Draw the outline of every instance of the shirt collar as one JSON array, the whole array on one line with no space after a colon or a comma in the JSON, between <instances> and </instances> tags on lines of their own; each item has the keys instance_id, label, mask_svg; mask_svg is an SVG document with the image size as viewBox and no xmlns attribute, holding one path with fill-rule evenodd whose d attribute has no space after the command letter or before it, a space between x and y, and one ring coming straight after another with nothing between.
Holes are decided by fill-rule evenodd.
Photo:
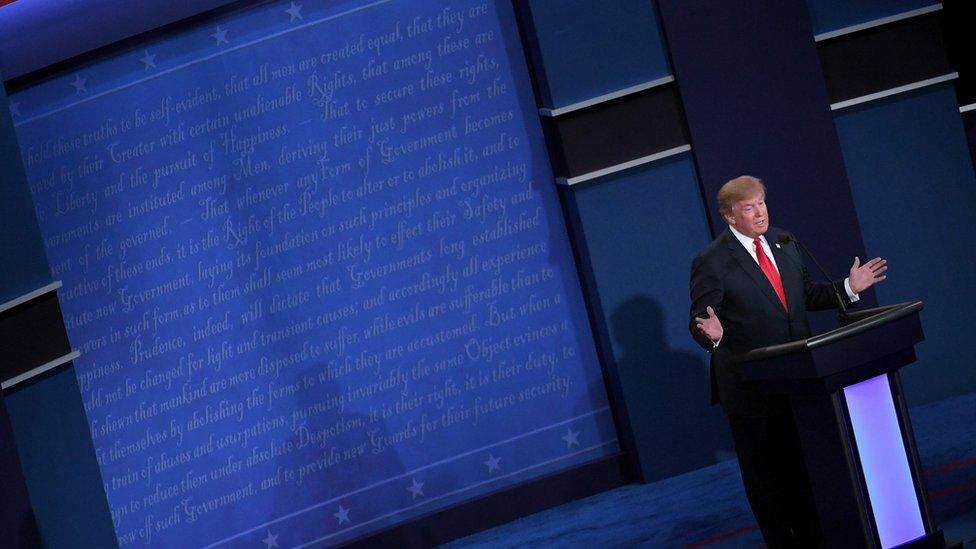
<instances>
[{"instance_id":1,"label":"shirt collar","mask_svg":"<svg viewBox=\"0 0 976 549\"><path fill-rule=\"evenodd\" d=\"M748 251L753 251L753 239L743 234L734 228L733 226L729 225L729 228L732 233ZM759 238L765 245L766 241L764 235L760 235Z\"/></svg>"}]
</instances>

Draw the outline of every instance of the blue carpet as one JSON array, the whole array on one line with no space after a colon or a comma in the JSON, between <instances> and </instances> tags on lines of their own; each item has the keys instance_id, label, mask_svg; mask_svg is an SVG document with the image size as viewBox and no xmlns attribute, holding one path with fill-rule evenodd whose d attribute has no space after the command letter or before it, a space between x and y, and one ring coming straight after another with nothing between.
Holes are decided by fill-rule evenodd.
<instances>
[{"instance_id":1,"label":"blue carpet","mask_svg":"<svg viewBox=\"0 0 976 549\"><path fill-rule=\"evenodd\" d=\"M755 548L763 544L743 492L736 462L732 459L682 475L650 484L626 486L542 512L447 544L447 548L584 547L706 547L710 549ZM965 542L966 549L976 549L976 393L910 409L910 413L935 519L950 541Z\"/></svg>"}]
</instances>

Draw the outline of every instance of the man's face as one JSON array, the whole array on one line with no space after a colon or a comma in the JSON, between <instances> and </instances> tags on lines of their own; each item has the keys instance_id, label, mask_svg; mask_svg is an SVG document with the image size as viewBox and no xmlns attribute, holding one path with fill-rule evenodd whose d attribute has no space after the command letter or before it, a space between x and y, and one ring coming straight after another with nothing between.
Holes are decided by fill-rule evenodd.
<instances>
[{"instance_id":1,"label":"man's face","mask_svg":"<svg viewBox=\"0 0 976 549\"><path fill-rule=\"evenodd\" d=\"M726 221L740 233L753 239L765 233L769 226L767 209L764 194L758 190L754 195L733 204L731 213L725 215Z\"/></svg>"}]
</instances>

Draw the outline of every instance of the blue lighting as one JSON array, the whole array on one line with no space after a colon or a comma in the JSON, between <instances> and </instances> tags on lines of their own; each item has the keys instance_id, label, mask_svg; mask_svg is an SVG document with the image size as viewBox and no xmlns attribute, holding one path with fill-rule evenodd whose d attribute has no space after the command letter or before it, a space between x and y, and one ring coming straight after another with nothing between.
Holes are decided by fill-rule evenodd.
<instances>
[{"instance_id":1,"label":"blue lighting","mask_svg":"<svg viewBox=\"0 0 976 549\"><path fill-rule=\"evenodd\" d=\"M887 548L902 544L925 535L920 510L899 424L886 375L882 375L848 387L844 391L870 500L882 547Z\"/></svg>"}]
</instances>

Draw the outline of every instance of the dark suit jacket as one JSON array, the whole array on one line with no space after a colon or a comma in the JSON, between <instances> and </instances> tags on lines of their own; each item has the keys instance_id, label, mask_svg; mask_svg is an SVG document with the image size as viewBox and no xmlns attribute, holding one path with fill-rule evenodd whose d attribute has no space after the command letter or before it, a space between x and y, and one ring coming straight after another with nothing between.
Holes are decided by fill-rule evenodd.
<instances>
[{"instance_id":1,"label":"dark suit jacket","mask_svg":"<svg viewBox=\"0 0 976 549\"><path fill-rule=\"evenodd\" d=\"M795 242L777 247L776 242L783 230L771 226L764 236L771 247L783 284L790 313L784 310L771 285L749 253L728 229L695 258L692 264L690 286L692 303L690 329L697 342L712 354L710 370L713 404L721 401L726 414L751 417L760 417L785 413L789 410L785 398L766 397L744 385L730 364L730 357L755 348L803 339L811 336L806 310L836 309L836 301L830 283L812 283ZM696 327L695 317L706 317L706 306L711 306L722 323L724 333L718 349ZM841 290L843 299L847 301L847 295Z\"/></svg>"}]
</instances>

